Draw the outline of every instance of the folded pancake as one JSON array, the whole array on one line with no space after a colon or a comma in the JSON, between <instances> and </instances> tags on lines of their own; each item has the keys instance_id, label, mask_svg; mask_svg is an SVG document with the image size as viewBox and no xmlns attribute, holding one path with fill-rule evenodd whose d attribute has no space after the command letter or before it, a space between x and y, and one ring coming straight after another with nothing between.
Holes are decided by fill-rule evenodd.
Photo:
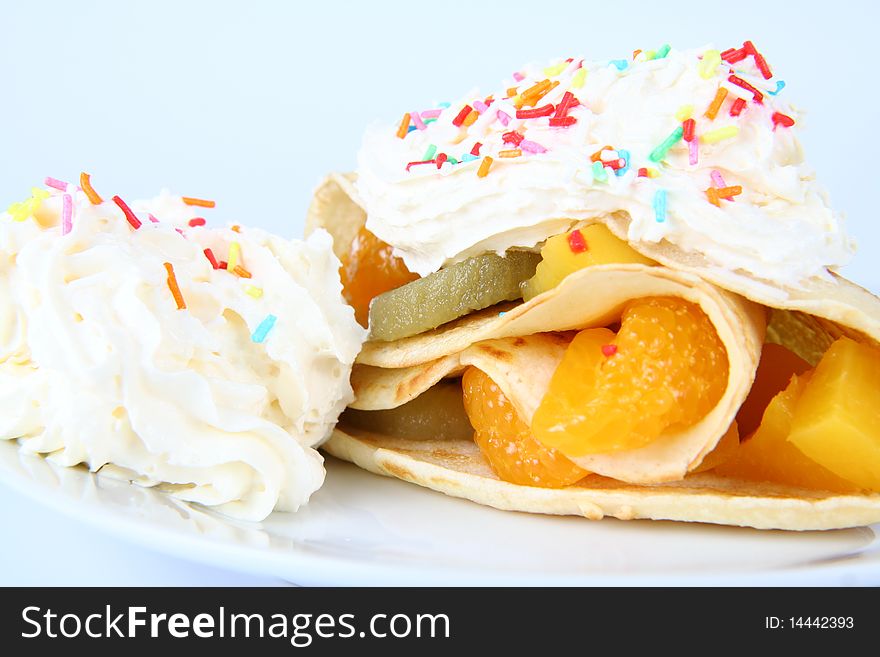
<instances>
[{"instance_id":1,"label":"folded pancake","mask_svg":"<svg viewBox=\"0 0 880 657\"><path fill-rule=\"evenodd\" d=\"M854 248L804 160L793 126L798 113L775 98L783 86L750 41L740 49L635 53L633 61L589 62L569 58L546 67L526 66L503 91L474 100L474 91L448 109L408 113L396 132L384 126L367 132L357 174L331 174L317 191L308 215L308 228L324 227L336 236L337 255L346 263L343 281L362 283L372 277L358 272L358 253L381 254L361 271L376 273L384 288L348 296L365 323L369 300L370 337L351 375L357 398L338 426L326 450L374 471L503 509L620 518L667 518L769 528L826 529L880 522L880 299L833 272L847 262ZM525 251L542 260L531 273L511 263ZM520 287L514 292L504 278L515 271ZM672 412L648 429L648 415ZM459 283L473 272L476 291ZM506 268L488 258L506 256ZM443 414L464 419L440 423Z\"/></svg>"}]
</instances>

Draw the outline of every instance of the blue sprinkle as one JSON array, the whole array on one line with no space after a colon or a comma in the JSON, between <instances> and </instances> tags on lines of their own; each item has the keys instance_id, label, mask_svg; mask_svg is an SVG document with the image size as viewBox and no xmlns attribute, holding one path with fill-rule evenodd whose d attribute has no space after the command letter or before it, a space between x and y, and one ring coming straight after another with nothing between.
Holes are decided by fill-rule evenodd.
<instances>
[{"instance_id":1,"label":"blue sprinkle","mask_svg":"<svg viewBox=\"0 0 880 657\"><path fill-rule=\"evenodd\" d=\"M478 156L476 156L470 153L466 153L461 156L461 162L467 162L479 159Z\"/></svg>"},{"instance_id":2,"label":"blue sprinkle","mask_svg":"<svg viewBox=\"0 0 880 657\"><path fill-rule=\"evenodd\" d=\"M786 85L783 80L777 80L776 85L776 91L767 91L768 94L775 96L784 89Z\"/></svg>"},{"instance_id":3,"label":"blue sprinkle","mask_svg":"<svg viewBox=\"0 0 880 657\"><path fill-rule=\"evenodd\" d=\"M438 103L438 107L441 108L445 109L450 107L452 103L448 102L440 102L442 103Z\"/></svg>"},{"instance_id":4,"label":"blue sprinkle","mask_svg":"<svg viewBox=\"0 0 880 657\"><path fill-rule=\"evenodd\" d=\"M270 314L257 326L251 337L252 341L259 344L264 342L268 334L274 326L277 319L276 315Z\"/></svg>"},{"instance_id":5,"label":"blue sprinkle","mask_svg":"<svg viewBox=\"0 0 880 657\"><path fill-rule=\"evenodd\" d=\"M619 59L615 60L610 60L610 64L614 65L619 71L623 71L627 68L629 64L628 60L624 59Z\"/></svg>"},{"instance_id":6,"label":"blue sprinkle","mask_svg":"<svg viewBox=\"0 0 880 657\"><path fill-rule=\"evenodd\" d=\"M408 127L407 134L417 129L416 126L412 125L411 125Z\"/></svg>"},{"instance_id":7,"label":"blue sprinkle","mask_svg":"<svg viewBox=\"0 0 880 657\"><path fill-rule=\"evenodd\" d=\"M655 220L659 223L665 222L667 217L667 193L665 189L658 189L655 193L653 199L653 206L655 214Z\"/></svg>"},{"instance_id":8,"label":"blue sprinkle","mask_svg":"<svg viewBox=\"0 0 880 657\"><path fill-rule=\"evenodd\" d=\"M623 159L625 163L624 166L616 170L615 174L619 177L624 175L628 171L630 167L630 151L622 149L618 149L619 158Z\"/></svg>"}]
</instances>

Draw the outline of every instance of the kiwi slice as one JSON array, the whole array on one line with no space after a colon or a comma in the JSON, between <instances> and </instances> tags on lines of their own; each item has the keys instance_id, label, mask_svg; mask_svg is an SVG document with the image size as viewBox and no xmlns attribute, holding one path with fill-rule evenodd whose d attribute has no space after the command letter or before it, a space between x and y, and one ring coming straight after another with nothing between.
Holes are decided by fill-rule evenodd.
<instances>
[{"instance_id":1,"label":"kiwi slice","mask_svg":"<svg viewBox=\"0 0 880 657\"><path fill-rule=\"evenodd\" d=\"M373 432L387 436L415 439L432 439L445 440L472 439L474 432L465 410L460 379L441 381L414 399L396 408L384 410L367 411L348 408L343 413L340 419L340 424Z\"/></svg>"},{"instance_id":2,"label":"kiwi slice","mask_svg":"<svg viewBox=\"0 0 880 657\"><path fill-rule=\"evenodd\" d=\"M390 341L412 336L434 328L472 312L498 303L522 298L520 283L532 277L541 258L539 253L512 249L503 256L491 253L472 257L377 296L372 301L369 312L370 338L375 340Z\"/></svg>"}]
</instances>

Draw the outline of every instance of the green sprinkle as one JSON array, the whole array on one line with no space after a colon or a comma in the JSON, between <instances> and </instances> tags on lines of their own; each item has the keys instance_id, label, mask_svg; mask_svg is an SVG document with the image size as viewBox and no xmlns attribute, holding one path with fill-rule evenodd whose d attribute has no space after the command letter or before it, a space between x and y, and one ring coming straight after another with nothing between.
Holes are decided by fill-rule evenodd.
<instances>
[{"instance_id":1,"label":"green sprinkle","mask_svg":"<svg viewBox=\"0 0 880 657\"><path fill-rule=\"evenodd\" d=\"M667 138L650 153L649 159L654 162L659 162L664 159L668 152L676 143L682 139L683 135L683 130L682 126L678 126Z\"/></svg>"},{"instance_id":2,"label":"green sprinkle","mask_svg":"<svg viewBox=\"0 0 880 657\"><path fill-rule=\"evenodd\" d=\"M437 121L437 118L428 118L423 120L423 123L426 125Z\"/></svg>"},{"instance_id":3,"label":"green sprinkle","mask_svg":"<svg viewBox=\"0 0 880 657\"><path fill-rule=\"evenodd\" d=\"M450 156L447 157L447 162L454 165L459 163L459 160L454 157Z\"/></svg>"},{"instance_id":4,"label":"green sprinkle","mask_svg":"<svg viewBox=\"0 0 880 657\"><path fill-rule=\"evenodd\" d=\"M602 162L600 161L595 161L592 166L592 171L594 180L600 182L606 182L608 177L607 172Z\"/></svg>"},{"instance_id":5,"label":"green sprinkle","mask_svg":"<svg viewBox=\"0 0 880 657\"><path fill-rule=\"evenodd\" d=\"M435 155L438 147L434 144L430 144L427 149L422 159L423 161L427 161L433 159Z\"/></svg>"},{"instance_id":6,"label":"green sprinkle","mask_svg":"<svg viewBox=\"0 0 880 657\"><path fill-rule=\"evenodd\" d=\"M669 53L672 47L668 44L665 44L659 48L654 55L654 59L662 59L666 57Z\"/></svg>"}]
</instances>

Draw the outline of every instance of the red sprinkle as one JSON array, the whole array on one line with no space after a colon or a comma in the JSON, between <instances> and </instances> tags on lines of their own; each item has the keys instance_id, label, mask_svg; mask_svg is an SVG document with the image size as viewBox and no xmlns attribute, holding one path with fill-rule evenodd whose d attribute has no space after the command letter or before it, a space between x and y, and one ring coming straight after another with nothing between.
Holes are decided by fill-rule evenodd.
<instances>
[{"instance_id":1,"label":"red sprinkle","mask_svg":"<svg viewBox=\"0 0 880 657\"><path fill-rule=\"evenodd\" d=\"M566 91L561 100L557 106L554 118L561 118L565 117L570 109L575 106L578 101L570 91Z\"/></svg>"},{"instance_id":2,"label":"red sprinkle","mask_svg":"<svg viewBox=\"0 0 880 657\"><path fill-rule=\"evenodd\" d=\"M117 206L122 210L127 220L134 229L138 229L141 227L142 223L135 215L126 203L117 195L112 197L112 199Z\"/></svg>"},{"instance_id":3,"label":"red sprinkle","mask_svg":"<svg viewBox=\"0 0 880 657\"><path fill-rule=\"evenodd\" d=\"M568 127L576 123L577 119L572 116L559 117L561 118L552 117L549 119L549 123L550 127Z\"/></svg>"},{"instance_id":4,"label":"red sprinkle","mask_svg":"<svg viewBox=\"0 0 880 657\"><path fill-rule=\"evenodd\" d=\"M580 230L576 229L569 233L567 238L570 249L573 253L581 253L588 250L588 246Z\"/></svg>"},{"instance_id":5,"label":"red sprinkle","mask_svg":"<svg viewBox=\"0 0 880 657\"><path fill-rule=\"evenodd\" d=\"M517 146L524 140L524 136L520 133L516 131L510 131L502 134L502 139L504 143L511 143Z\"/></svg>"},{"instance_id":6,"label":"red sprinkle","mask_svg":"<svg viewBox=\"0 0 880 657\"><path fill-rule=\"evenodd\" d=\"M608 167L616 171L622 168L626 165L626 161L622 158L618 158L620 159L616 159L608 161L602 161L603 166Z\"/></svg>"},{"instance_id":7,"label":"red sprinkle","mask_svg":"<svg viewBox=\"0 0 880 657\"><path fill-rule=\"evenodd\" d=\"M735 75L729 75L728 81L749 91L753 94L753 99L756 103L761 104L763 103L763 94L757 89L749 83Z\"/></svg>"},{"instance_id":8,"label":"red sprinkle","mask_svg":"<svg viewBox=\"0 0 880 657\"><path fill-rule=\"evenodd\" d=\"M612 356L616 354L618 350L617 346L613 344L605 344L607 345L602 345L601 349L604 356L608 357Z\"/></svg>"},{"instance_id":9,"label":"red sprinkle","mask_svg":"<svg viewBox=\"0 0 880 657\"><path fill-rule=\"evenodd\" d=\"M201 217L194 217L187 222L190 227L197 227L206 225L206 220Z\"/></svg>"},{"instance_id":10,"label":"red sprinkle","mask_svg":"<svg viewBox=\"0 0 880 657\"><path fill-rule=\"evenodd\" d=\"M409 162L406 167L406 171L409 172L411 167L413 166L433 163L437 161L434 159L429 159L431 160L417 161Z\"/></svg>"},{"instance_id":11,"label":"red sprinkle","mask_svg":"<svg viewBox=\"0 0 880 657\"><path fill-rule=\"evenodd\" d=\"M461 127L464 121L473 109L470 105L465 105L456 117L453 119L452 124L457 127Z\"/></svg>"},{"instance_id":12,"label":"red sprinkle","mask_svg":"<svg viewBox=\"0 0 880 657\"><path fill-rule=\"evenodd\" d=\"M779 112L774 112L771 117L774 124L774 129L780 125L784 127L790 127L795 124L795 120L789 116L786 115Z\"/></svg>"},{"instance_id":13,"label":"red sprinkle","mask_svg":"<svg viewBox=\"0 0 880 657\"><path fill-rule=\"evenodd\" d=\"M695 119L691 118L685 120L682 125L683 129L683 139L687 142L693 141L695 134Z\"/></svg>"},{"instance_id":14,"label":"red sprinkle","mask_svg":"<svg viewBox=\"0 0 880 657\"><path fill-rule=\"evenodd\" d=\"M738 117L746 105L746 101L741 98L737 98L733 103L731 107L729 112L730 116Z\"/></svg>"},{"instance_id":15,"label":"red sprinkle","mask_svg":"<svg viewBox=\"0 0 880 657\"><path fill-rule=\"evenodd\" d=\"M437 168L440 169L445 162L447 161L448 157L445 153L440 153L436 156L435 160Z\"/></svg>"},{"instance_id":16,"label":"red sprinkle","mask_svg":"<svg viewBox=\"0 0 880 657\"><path fill-rule=\"evenodd\" d=\"M220 266L211 248L205 248L204 253L206 257L214 269L216 270L220 268Z\"/></svg>"},{"instance_id":17,"label":"red sprinkle","mask_svg":"<svg viewBox=\"0 0 880 657\"><path fill-rule=\"evenodd\" d=\"M638 169L638 177L648 177L648 175L647 168L643 167Z\"/></svg>"},{"instance_id":18,"label":"red sprinkle","mask_svg":"<svg viewBox=\"0 0 880 657\"><path fill-rule=\"evenodd\" d=\"M735 49L732 48L721 53L722 60L732 64L737 63L745 59L749 54L745 48Z\"/></svg>"},{"instance_id":19,"label":"red sprinkle","mask_svg":"<svg viewBox=\"0 0 880 657\"><path fill-rule=\"evenodd\" d=\"M218 267L220 269L224 270L228 269L228 263L225 261L220 261Z\"/></svg>"},{"instance_id":20,"label":"red sprinkle","mask_svg":"<svg viewBox=\"0 0 880 657\"><path fill-rule=\"evenodd\" d=\"M476 142L470 152L471 155L478 156L480 155L480 149L483 145L479 142Z\"/></svg>"},{"instance_id":21,"label":"red sprinkle","mask_svg":"<svg viewBox=\"0 0 880 657\"><path fill-rule=\"evenodd\" d=\"M554 111L556 107L551 103L537 108L524 110L525 109L520 109L516 110L516 118L521 119L539 118L551 115Z\"/></svg>"}]
</instances>

